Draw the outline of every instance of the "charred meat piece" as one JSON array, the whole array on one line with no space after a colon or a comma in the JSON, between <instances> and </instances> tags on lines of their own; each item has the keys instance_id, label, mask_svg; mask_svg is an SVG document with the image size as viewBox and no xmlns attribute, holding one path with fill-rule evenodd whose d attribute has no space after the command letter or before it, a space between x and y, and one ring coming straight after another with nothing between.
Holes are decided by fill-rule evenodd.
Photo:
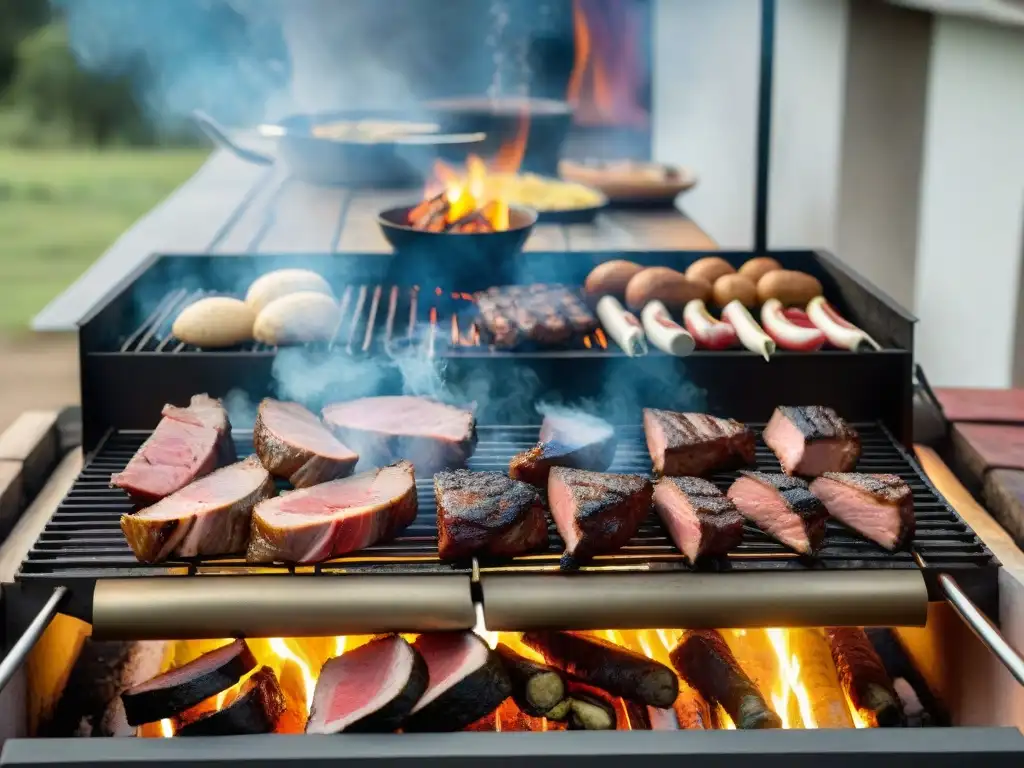
<instances>
[{"instance_id":1,"label":"charred meat piece","mask_svg":"<svg viewBox=\"0 0 1024 768\"><path fill-rule=\"evenodd\" d=\"M535 488L498 472L476 472L464 470L437 473L434 479L439 555L442 560L456 560L479 554L501 557L510 557L537 549L547 544L547 520L539 494Z\"/></svg>"},{"instance_id":2,"label":"charred meat piece","mask_svg":"<svg viewBox=\"0 0 1024 768\"><path fill-rule=\"evenodd\" d=\"M602 689L611 694L656 707L670 707L675 701L679 691L677 677L670 668L641 654L596 637L575 632L539 632L524 632L523 642L543 655L550 664L582 682Z\"/></svg>"},{"instance_id":3,"label":"charred meat piece","mask_svg":"<svg viewBox=\"0 0 1024 768\"><path fill-rule=\"evenodd\" d=\"M613 426L604 420L582 413L557 411L546 414L541 429L539 443L534 447L512 458L509 468L509 476L542 488L546 488L550 470L554 465L601 472L608 469L615 455L617 439Z\"/></svg>"},{"instance_id":4,"label":"charred meat piece","mask_svg":"<svg viewBox=\"0 0 1024 768\"><path fill-rule=\"evenodd\" d=\"M512 695L519 709L531 716L540 717L546 716L564 700L566 692L565 683L560 673L545 664L527 659L504 644L499 644L495 650L502 662L512 685Z\"/></svg>"},{"instance_id":5,"label":"charred meat piece","mask_svg":"<svg viewBox=\"0 0 1024 768\"><path fill-rule=\"evenodd\" d=\"M183 737L202 736L252 735L272 732L285 707L285 699L272 668L263 667L246 680L237 696L220 710L204 714L193 720L185 719L175 730L175 735Z\"/></svg>"},{"instance_id":6,"label":"charred meat piece","mask_svg":"<svg viewBox=\"0 0 1024 768\"><path fill-rule=\"evenodd\" d=\"M139 560L148 563L162 562L172 557L189 557L230 554L244 551L249 540L250 524L254 505L273 496L276 491L271 476L254 456L242 461L220 469L196 481L147 508L133 514L122 515L120 525L129 545Z\"/></svg>"},{"instance_id":7,"label":"charred meat piece","mask_svg":"<svg viewBox=\"0 0 1024 768\"><path fill-rule=\"evenodd\" d=\"M712 483L704 479L691 477L663 477L656 483L653 497L654 507L672 540L691 563L695 563L699 557L724 555L739 545L743 537L743 519L733 502Z\"/></svg>"},{"instance_id":8,"label":"charred meat piece","mask_svg":"<svg viewBox=\"0 0 1024 768\"><path fill-rule=\"evenodd\" d=\"M320 672L305 733L322 734L345 732L393 732L400 726L428 687L428 673L426 663L412 645L398 635L389 635L375 640L327 661Z\"/></svg>"},{"instance_id":9,"label":"charred meat piece","mask_svg":"<svg viewBox=\"0 0 1024 768\"><path fill-rule=\"evenodd\" d=\"M828 512L820 500L809 491L805 481L787 475L742 471L740 477L732 484L727 493L741 514L779 542L801 554L808 555L816 551L824 539Z\"/></svg>"},{"instance_id":10,"label":"charred meat piece","mask_svg":"<svg viewBox=\"0 0 1024 768\"><path fill-rule=\"evenodd\" d=\"M475 450L477 438L475 417L472 412L425 398L406 396L381 396L328 405L323 410L324 421L346 445L350 446L364 459L374 465L382 465L401 459L411 461L423 477L445 468L464 466Z\"/></svg>"},{"instance_id":11,"label":"charred meat piece","mask_svg":"<svg viewBox=\"0 0 1024 768\"><path fill-rule=\"evenodd\" d=\"M827 472L850 472L856 465L861 453L859 434L830 408L819 406L781 406L776 409L764 431L763 439L779 460L785 473L791 475L815 477Z\"/></svg>"},{"instance_id":12,"label":"charred meat piece","mask_svg":"<svg viewBox=\"0 0 1024 768\"><path fill-rule=\"evenodd\" d=\"M121 695L128 724L134 726L176 716L205 700L235 685L239 679L256 667L257 662L244 640L237 640L125 691Z\"/></svg>"},{"instance_id":13,"label":"charred meat piece","mask_svg":"<svg viewBox=\"0 0 1024 768\"><path fill-rule=\"evenodd\" d=\"M694 630L685 632L678 645L670 652L670 660L682 678L710 703L721 705L731 717L737 729L776 729L781 727L781 719L770 707L757 687L740 667L721 635L716 630Z\"/></svg>"},{"instance_id":14,"label":"charred meat piece","mask_svg":"<svg viewBox=\"0 0 1024 768\"><path fill-rule=\"evenodd\" d=\"M190 406L185 408L169 405L164 406L161 422L128 463L123 471L111 476L111 485L124 489L135 503L141 505L151 504L179 490L198 478L208 474L221 465L234 461L234 450L227 413L219 401L203 394L193 396Z\"/></svg>"},{"instance_id":15,"label":"charred meat piece","mask_svg":"<svg viewBox=\"0 0 1024 768\"><path fill-rule=\"evenodd\" d=\"M480 318L481 328L490 344L498 348L509 349L527 342L545 346L562 345L593 332L598 328L597 320L579 296L565 286L537 284L530 286L509 286L493 287L474 296Z\"/></svg>"},{"instance_id":16,"label":"charred meat piece","mask_svg":"<svg viewBox=\"0 0 1024 768\"><path fill-rule=\"evenodd\" d=\"M598 473L560 467L556 467L549 473L548 496L551 514L566 548L561 561L562 568L570 569L598 554L613 552L625 545L635 534L650 508L654 488L648 478L632 475Z\"/></svg>"},{"instance_id":17,"label":"charred meat piece","mask_svg":"<svg viewBox=\"0 0 1024 768\"><path fill-rule=\"evenodd\" d=\"M851 702L868 721L882 727L899 727L904 725L904 715L900 700L894 689L892 681L866 633L861 628L827 628L825 632L841 684Z\"/></svg>"},{"instance_id":18,"label":"charred meat piece","mask_svg":"<svg viewBox=\"0 0 1024 768\"><path fill-rule=\"evenodd\" d=\"M254 428L253 437L256 452L264 466L276 477L286 479L297 489L345 477L351 474L360 456L340 442L315 415L299 404L268 399L261 401Z\"/></svg>"},{"instance_id":19,"label":"charred meat piece","mask_svg":"<svg viewBox=\"0 0 1024 768\"><path fill-rule=\"evenodd\" d=\"M810 491L821 500L831 515L848 527L891 551L902 549L912 541L916 525L912 493L908 485L896 475L885 474L834 473L828 472L810 483Z\"/></svg>"},{"instance_id":20,"label":"charred meat piece","mask_svg":"<svg viewBox=\"0 0 1024 768\"><path fill-rule=\"evenodd\" d=\"M648 448L656 473L671 476L703 476L718 471L729 470L752 464L755 457L755 434L740 422L699 413L683 413L654 409L644 409L644 429Z\"/></svg>"},{"instance_id":21,"label":"charred meat piece","mask_svg":"<svg viewBox=\"0 0 1024 768\"><path fill-rule=\"evenodd\" d=\"M429 673L429 687L416 704L403 729L407 732L448 732L460 730L495 710L511 693L512 687L501 661L482 639L472 632L446 632L421 634L413 645L426 662Z\"/></svg>"},{"instance_id":22,"label":"charred meat piece","mask_svg":"<svg viewBox=\"0 0 1024 768\"><path fill-rule=\"evenodd\" d=\"M377 542L393 538L415 520L417 500L413 465L405 460L393 465L292 492L258 505L254 510L247 559L252 562L314 563L364 548Z\"/></svg>"}]
</instances>

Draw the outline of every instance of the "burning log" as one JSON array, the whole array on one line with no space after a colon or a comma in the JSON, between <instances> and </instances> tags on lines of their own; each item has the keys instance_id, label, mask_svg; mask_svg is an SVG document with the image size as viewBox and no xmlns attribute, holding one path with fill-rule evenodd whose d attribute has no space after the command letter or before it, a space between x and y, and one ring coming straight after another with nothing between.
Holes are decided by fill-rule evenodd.
<instances>
[{"instance_id":1,"label":"burning log","mask_svg":"<svg viewBox=\"0 0 1024 768\"><path fill-rule=\"evenodd\" d=\"M439 216L443 220L449 209L449 204L445 193L442 192L421 202L409 212L408 221L411 226L416 229L427 229L430 222Z\"/></svg>"},{"instance_id":2,"label":"burning log","mask_svg":"<svg viewBox=\"0 0 1024 768\"><path fill-rule=\"evenodd\" d=\"M854 728L854 723L845 699L844 691L840 686L828 643L820 629L789 629L788 634L789 648L799 661L800 677L807 691L813 723L804 722L805 727L829 728Z\"/></svg>"},{"instance_id":3,"label":"burning log","mask_svg":"<svg viewBox=\"0 0 1024 768\"><path fill-rule=\"evenodd\" d=\"M177 720L175 734L181 737L235 735L252 735L272 732L285 707L285 699L273 670L268 667L263 667L247 679L235 698L220 709L193 717L187 711Z\"/></svg>"},{"instance_id":4,"label":"burning log","mask_svg":"<svg viewBox=\"0 0 1024 768\"><path fill-rule=\"evenodd\" d=\"M606 691L574 681L569 681L569 707L568 724L569 730L616 730L619 718L616 710L615 703Z\"/></svg>"},{"instance_id":5,"label":"burning log","mask_svg":"<svg viewBox=\"0 0 1024 768\"><path fill-rule=\"evenodd\" d=\"M639 653L598 638L570 632L528 632L523 635L523 642L540 653L555 667L587 684L600 688L616 696L657 707L670 707L678 696L678 679L670 668Z\"/></svg>"},{"instance_id":6,"label":"burning log","mask_svg":"<svg viewBox=\"0 0 1024 768\"><path fill-rule=\"evenodd\" d=\"M694 630L686 632L677 646L670 653L671 662L686 682L693 686L707 701L722 705L739 729L768 729L781 727L781 719L769 706L757 687L740 667L721 635L716 630Z\"/></svg>"},{"instance_id":7,"label":"burning log","mask_svg":"<svg viewBox=\"0 0 1024 768\"><path fill-rule=\"evenodd\" d=\"M825 633L829 643L833 660L842 686L854 707L873 725L884 727L900 727L905 725L903 710L891 679L865 632L858 628L828 628Z\"/></svg>"},{"instance_id":8,"label":"burning log","mask_svg":"<svg viewBox=\"0 0 1024 768\"><path fill-rule=\"evenodd\" d=\"M500 656L512 685L512 696L518 706L524 713L537 717L543 717L565 699L565 684L560 674L548 666L526 659L504 644L499 644L495 652Z\"/></svg>"}]
</instances>

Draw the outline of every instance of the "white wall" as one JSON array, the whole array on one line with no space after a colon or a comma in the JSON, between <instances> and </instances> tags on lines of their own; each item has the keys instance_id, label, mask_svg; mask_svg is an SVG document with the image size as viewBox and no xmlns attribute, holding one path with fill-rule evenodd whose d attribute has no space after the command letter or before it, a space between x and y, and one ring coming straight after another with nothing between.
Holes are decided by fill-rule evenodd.
<instances>
[{"instance_id":1,"label":"white wall","mask_svg":"<svg viewBox=\"0 0 1024 768\"><path fill-rule=\"evenodd\" d=\"M933 384L1005 387L1011 383L1021 266L1022 218L1024 214L1024 30L942 16L935 21L928 95L916 289L916 309L921 321L917 354Z\"/></svg>"}]
</instances>

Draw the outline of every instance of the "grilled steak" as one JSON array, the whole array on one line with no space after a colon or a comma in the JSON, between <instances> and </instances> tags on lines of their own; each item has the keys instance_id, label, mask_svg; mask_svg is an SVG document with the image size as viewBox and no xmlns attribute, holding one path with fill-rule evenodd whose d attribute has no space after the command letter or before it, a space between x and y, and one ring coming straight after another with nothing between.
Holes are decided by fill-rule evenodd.
<instances>
[{"instance_id":1,"label":"grilled steak","mask_svg":"<svg viewBox=\"0 0 1024 768\"><path fill-rule=\"evenodd\" d=\"M249 538L250 523L253 508L257 503L274 495L275 489L271 476L254 456L220 469L192 483L140 512L122 515L120 524L128 543L139 560L146 563L160 562L174 556L185 557L228 554L244 551Z\"/></svg>"},{"instance_id":2,"label":"grilled steak","mask_svg":"<svg viewBox=\"0 0 1024 768\"><path fill-rule=\"evenodd\" d=\"M547 544L547 521L539 494L534 487L497 472L475 472L464 469L435 474L434 482L437 518L439 556L445 560L458 560L478 553L507 558L533 550Z\"/></svg>"},{"instance_id":3,"label":"grilled steak","mask_svg":"<svg viewBox=\"0 0 1024 768\"><path fill-rule=\"evenodd\" d=\"M221 465L234 461L235 456L227 414L219 401L203 394L194 396L189 407L165 405L160 423L121 472L111 476L111 485L125 490L133 501L140 505L150 504L181 489L194 480L208 474Z\"/></svg>"},{"instance_id":4,"label":"grilled steak","mask_svg":"<svg viewBox=\"0 0 1024 768\"><path fill-rule=\"evenodd\" d=\"M691 477L663 477L656 483L653 496L654 507L672 540L691 563L704 556L717 556L725 554L739 545L743 537L743 520L732 501L712 483L704 479Z\"/></svg>"},{"instance_id":5,"label":"grilled steak","mask_svg":"<svg viewBox=\"0 0 1024 768\"><path fill-rule=\"evenodd\" d=\"M275 476L288 480L296 489L349 476L359 459L358 455L341 443L317 417L299 404L266 399L260 404L254 428L253 439L256 452L264 466Z\"/></svg>"},{"instance_id":6,"label":"grilled steak","mask_svg":"<svg viewBox=\"0 0 1024 768\"><path fill-rule=\"evenodd\" d=\"M848 527L891 551L903 548L912 540L916 526L912 492L906 483L894 474L825 473L810 484L810 491L822 501L830 514Z\"/></svg>"},{"instance_id":7,"label":"grilled steak","mask_svg":"<svg viewBox=\"0 0 1024 768\"><path fill-rule=\"evenodd\" d=\"M827 628L825 632L841 685L852 703L870 724L885 727L898 727L904 724L904 713L892 681L874 647L862 628L852 627L848 628Z\"/></svg>"},{"instance_id":8,"label":"grilled steak","mask_svg":"<svg viewBox=\"0 0 1024 768\"><path fill-rule=\"evenodd\" d=\"M476 422L472 412L425 398L406 396L384 396L367 398L329 405L323 409L324 420L343 442L358 452L360 456L378 466L400 459L410 460L422 475L428 475L445 468L463 466L472 455L476 445Z\"/></svg>"},{"instance_id":9,"label":"grilled steak","mask_svg":"<svg viewBox=\"0 0 1024 768\"><path fill-rule=\"evenodd\" d=\"M667 476L703 476L717 471L733 469L754 463L755 454L755 434L740 422L699 413L683 413L654 409L644 409L644 429L648 448L656 472Z\"/></svg>"},{"instance_id":10,"label":"grilled steak","mask_svg":"<svg viewBox=\"0 0 1024 768\"><path fill-rule=\"evenodd\" d=\"M861 448L859 434L830 408L819 406L781 406L776 409L764 431L763 440L778 458L785 474L813 477L829 472L849 472L853 470L860 456Z\"/></svg>"},{"instance_id":11,"label":"grilled steak","mask_svg":"<svg viewBox=\"0 0 1024 768\"><path fill-rule=\"evenodd\" d=\"M413 465L406 460L393 465L292 492L258 505L254 511L247 559L251 562L274 562L305 563L320 562L394 537L408 526L416 517L417 501Z\"/></svg>"},{"instance_id":12,"label":"grilled steak","mask_svg":"<svg viewBox=\"0 0 1024 768\"><path fill-rule=\"evenodd\" d=\"M473 296L480 316L481 328L491 345L507 350L528 342L546 346L563 345L598 329L598 321L576 293L561 285L536 284L528 286L508 286L494 287Z\"/></svg>"},{"instance_id":13,"label":"grilled steak","mask_svg":"<svg viewBox=\"0 0 1024 768\"><path fill-rule=\"evenodd\" d=\"M211 712L207 711L196 717L187 712L176 724L175 736L182 737L243 735L252 735L272 732L285 709L285 698L273 670L265 665L245 681L237 695L221 709Z\"/></svg>"},{"instance_id":14,"label":"grilled steak","mask_svg":"<svg viewBox=\"0 0 1024 768\"><path fill-rule=\"evenodd\" d=\"M586 414L560 410L547 413L542 424L539 443L534 447L513 457L509 466L509 476L542 488L546 488L551 466L561 466L596 471L606 471L611 464L615 454L617 439L614 429L607 421Z\"/></svg>"},{"instance_id":15,"label":"grilled steak","mask_svg":"<svg viewBox=\"0 0 1024 768\"><path fill-rule=\"evenodd\" d=\"M728 490L728 496L734 503L741 514L779 542L802 554L810 554L817 550L824 538L828 512L820 500L809 491L806 483L802 480L784 475L744 471Z\"/></svg>"},{"instance_id":16,"label":"grilled steak","mask_svg":"<svg viewBox=\"0 0 1024 768\"><path fill-rule=\"evenodd\" d=\"M393 732L400 726L428 687L428 673L426 662L412 646L399 635L389 635L377 639L329 660L324 665L317 680L306 732L310 734L327 734L343 732Z\"/></svg>"},{"instance_id":17,"label":"grilled steak","mask_svg":"<svg viewBox=\"0 0 1024 768\"><path fill-rule=\"evenodd\" d=\"M548 487L548 499L552 516L566 548L561 561L562 568L574 568L595 555L616 551L631 539L650 510L654 488L648 479L635 475L607 474L557 467L550 471Z\"/></svg>"},{"instance_id":18,"label":"grilled steak","mask_svg":"<svg viewBox=\"0 0 1024 768\"><path fill-rule=\"evenodd\" d=\"M422 633L413 644L425 661L429 672L429 683L426 691L416 704L404 726L405 732L448 732L460 730L492 712L512 693L511 684L498 657L479 636L471 632Z\"/></svg>"}]
</instances>

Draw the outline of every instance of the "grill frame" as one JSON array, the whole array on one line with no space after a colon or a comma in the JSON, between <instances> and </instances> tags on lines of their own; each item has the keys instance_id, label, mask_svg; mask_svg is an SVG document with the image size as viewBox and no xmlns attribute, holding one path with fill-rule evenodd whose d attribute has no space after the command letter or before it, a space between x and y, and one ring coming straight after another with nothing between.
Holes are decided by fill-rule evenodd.
<instances>
[{"instance_id":1,"label":"grill frame","mask_svg":"<svg viewBox=\"0 0 1024 768\"><path fill-rule=\"evenodd\" d=\"M886 347L878 352L821 351L811 354L781 352L768 364L747 350L700 351L682 360L654 350L644 358L628 358L610 343L611 349L492 352L484 348L460 348L435 355L447 383L457 390L484 373L493 381L493 391L478 413L482 422L505 423L521 420L515 414L553 393L558 399L614 399L620 392L606 382L629 382L637 391L614 406L623 421L639 418L639 406L703 410L748 421L765 421L779 402L812 402L831 406L851 421L882 421L905 445L912 441L913 315L829 254L817 251L784 251L770 254L786 267L813 273L842 312ZM611 258L626 258L648 266L667 266L682 270L705 253L654 251L620 253L524 253L511 260L505 275L470 276L436 275L430 265L403 257L374 254L255 256L162 255L153 257L106 297L80 327L84 449L93 452L108 430L152 429L165 402L185 403L197 391L220 397L240 388L253 400L277 393L272 369L283 354L301 357L301 364L323 369L341 357L380 358L381 345L358 324L341 330L340 344L321 349L196 351L121 350L168 292L205 290L241 294L254 276L280 267L308 267L323 273L343 296L345 286L382 286L379 301L354 287L347 309L376 310L379 325L385 323L391 286L445 286L469 293L503 282L557 282L580 286L592 267ZM394 366L383 370L375 394L400 394L405 383ZM529 376L533 390L528 401L518 402L516 385ZM747 252L715 252L738 266L754 254ZM665 385L679 380L694 384L692 390ZM450 332L441 317L440 334ZM168 312L163 324L168 327L174 313ZM324 402L306 402L318 409Z\"/></svg>"}]
</instances>

